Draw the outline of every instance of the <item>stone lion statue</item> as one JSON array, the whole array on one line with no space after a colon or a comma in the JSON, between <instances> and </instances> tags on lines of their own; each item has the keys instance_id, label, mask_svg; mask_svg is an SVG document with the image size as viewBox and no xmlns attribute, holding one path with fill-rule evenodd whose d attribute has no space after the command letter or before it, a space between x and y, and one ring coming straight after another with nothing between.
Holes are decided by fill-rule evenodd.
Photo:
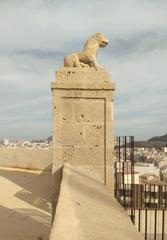
<instances>
[{"instance_id":1,"label":"stone lion statue","mask_svg":"<svg viewBox=\"0 0 167 240\"><path fill-rule=\"evenodd\" d=\"M100 67L98 64L96 59L98 51L100 47L105 47L109 42L109 41L104 35L100 33L96 33L87 40L84 47L82 51L73 53L69 55L65 56L64 61L64 66L67 67L95 67L96 69Z\"/></svg>"}]
</instances>

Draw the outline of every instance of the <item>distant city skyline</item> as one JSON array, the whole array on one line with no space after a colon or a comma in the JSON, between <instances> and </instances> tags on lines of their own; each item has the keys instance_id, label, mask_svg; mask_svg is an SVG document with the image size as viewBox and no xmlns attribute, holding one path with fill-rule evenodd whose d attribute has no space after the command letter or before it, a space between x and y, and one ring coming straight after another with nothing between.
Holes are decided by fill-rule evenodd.
<instances>
[{"instance_id":1,"label":"distant city skyline","mask_svg":"<svg viewBox=\"0 0 167 240\"><path fill-rule=\"evenodd\" d=\"M46 138L51 135L51 96L50 83L55 80L55 70L63 66L63 59L66 54L82 49L85 40L91 35L97 32L103 32L110 40L109 46L99 52L98 61L111 75L111 79L116 83L114 119L115 117L115 135L134 135L136 140L146 140L154 136L159 136L167 133L167 82L166 77L167 73L166 69L167 55L167 17L166 13L167 5L167 1L163 0L156 1L154 0L129 0L125 1L121 0L106 0L102 1L96 0L88 1L90 0L53 0L28 0L8 0L4 1L0 1L0 29L1 33L0 52L0 139L6 138L13 139L37 139Z\"/></svg>"}]
</instances>

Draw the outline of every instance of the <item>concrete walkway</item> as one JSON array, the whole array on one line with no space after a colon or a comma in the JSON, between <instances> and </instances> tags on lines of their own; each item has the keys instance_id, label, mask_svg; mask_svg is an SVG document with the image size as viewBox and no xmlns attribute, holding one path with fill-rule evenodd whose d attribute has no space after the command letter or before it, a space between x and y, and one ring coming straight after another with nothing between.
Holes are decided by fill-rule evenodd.
<instances>
[{"instance_id":1,"label":"concrete walkway","mask_svg":"<svg viewBox=\"0 0 167 240\"><path fill-rule=\"evenodd\" d=\"M51 211L50 197L51 193L51 172L42 171L34 171L11 168L0 168L0 240L48 240L50 231Z\"/></svg>"}]
</instances>

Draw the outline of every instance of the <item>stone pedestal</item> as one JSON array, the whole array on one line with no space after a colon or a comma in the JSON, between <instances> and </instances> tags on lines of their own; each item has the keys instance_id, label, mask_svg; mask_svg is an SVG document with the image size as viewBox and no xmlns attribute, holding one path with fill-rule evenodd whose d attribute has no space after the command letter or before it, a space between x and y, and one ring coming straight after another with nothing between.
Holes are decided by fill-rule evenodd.
<instances>
[{"instance_id":1,"label":"stone pedestal","mask_svg":"<svg viewBox=\"0 0 167 240\"><path fill-rule=\"evenodd\" d=\"M113 93L115 89L114 83L110 81L110 75L105 71L100 69L96 70L93 68L62 68L56 72L56 81L51 84L53 96L53 175L55 175L55 181L58 181L56 172L60 169L64 162L67 162L73 165L82 165L95 168L99 173L108 189L112 191L114 182L113 163Z\"/></svg>"}]
</instances>

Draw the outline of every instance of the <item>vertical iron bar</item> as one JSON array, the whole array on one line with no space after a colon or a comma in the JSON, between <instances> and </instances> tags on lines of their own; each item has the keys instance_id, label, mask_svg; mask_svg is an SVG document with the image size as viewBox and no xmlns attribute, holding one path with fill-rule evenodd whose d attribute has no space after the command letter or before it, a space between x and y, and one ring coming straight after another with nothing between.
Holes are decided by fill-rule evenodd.
<instances>
[{"instance_id":1,"label":"vertical iron bar","mask_svg":"<svg viewBox=\"0 0 167 240\"><path fill-rule=\"evenodd\" d=\"M144 205L143 201L144 203L144 201L143 197L144 199L143 194L144 191L142 190L144 189L142 183L140 186L141 191L140 189L141 201L141 207L142 209Z\"/></svg>"},{"instance_id":2,"label":"vertical iron bar","mask_svg":"<svg viewBox=\"0 0 167 240\"><path fill-rule=\"evenodd\" d=\"M153 210L155 211L154 220L155 220L154 223L154 240L156 240L157 232L157 209Z\"/></svg>"},{"instance_id":3,"label":"vertical iron bar","mask_svg":"<svg viewBox=\"0 0 167 240\"><path fill-rule=\"evenodd\" d=\"M135 187L134 193L135 191L134 198L134 207L137 208L135 207L139 208L139 184L136 184Z\"/></svg>"},{"instance_id":4,"label":"vertical iron bar","mask_svg":"<svg viewBox=\"0 0 167 240\"><path fill-rule=\"evenodd\" d=\"M162 212L162 240L164 240L164 233L165 235L164 230L165 216L165 209L163 209Z\"/></svg>"},{"instance_id":5,"label":"vertical iron bar","mask_svg":"<svg viewBox=\"0 0 167 240\"><path fill-rule=\"evenodd\" d=\"M135 226L135 209L133 205L133 213L134 221L133 222ZM134 202L133 200L133 204L134 206ZM134 185L133 183L134 187L136 186ZM135 193L135 190L134 191Z\"/></svg>"},{"instance_id":6,"label":"vertical iron bar","mask_svg":"<svg viewBox=\"0 0 167 240\"><path fill-rule=\"evenodd\" d=\"M132 179L131 180L132 186L135 184L134 177L134 173L135 175L134 170L134 138L132 135L130 138L131 154L130 152L131 158L131 173ZM134 193L134 188L132 187L132 204L134 204L134 197L135 191Z\"/></svg>"},{"instance_id":7,"label":"vertical iron bar","mask_svg":"<svg viewBox=\"0 0 167 240\"><path fill-rule=\"evenodd\" d=\"M156 200L156 188L154 184L154 209L156 205L155 201L156 203L155 198Z\"/></svg>"},{"instance_id":8,"label":"vertical iron bar","mask_svg":"<svg viewBox=\"0 0 167 240\"><path fill-rule=\"evenodd\" d=\"M138 231L140 232L141 225L140 221L142 220L140 219L141 213L141 209L139 209L138 214Z\"/></svg>"},{"instance_id":9,"label":"vertical iron bar","mask_svg":"<svg viewBox=\"0 0 167 240\"><path fill-rule=\"evenodd\" d=\"M144 208L146 208L146 185L144 185Z\"/></svg>"},{"instance_id":10,"label":"vertical iron bar","mask_svg":"<svg viewBox=\"0 0 167 240\"><path fill-rule=\"evenodd\" d=\"M160 191L161 191L160 185L158 185L158 205L160 209L161 205L161 195Z\"/></svg>"},{"instance_id":11,"label":"vertical iron bar","mask_svg":"<svg viewBox=\"0 0 167 240\"><path fill-rule=\"evenodd\" d=\"M123 175L122 177L123 177L122 181L123 189L123 205L125 209L125 189L124 176L124 170L125 166L124 168L124 162L122 162L122 169L123 167L122 171Z\"/></svg>"},{"instance_id":12,"label":"vertical iron bar","mask_svg":"<svg viewBox=\"0 0 167 240\"><path fill-rule=\"evenodd\" d=\"M131 172L133 177L132 182L134 185L134 138L132 135L130 139L131 139L131 167L132 165Z\"/></svg>"},{"instance_id":13,"label":"vertical iron bar","mask_svg":"<svg viewBox=\"0 0 167 240\"><path fill-rule=\"evenodd\" d=\"M127 158L127 153L126 155L127 151L127 147L126 142L127 137L125 135L124 137L124 142L123 140L124 148L124 159L125 163L124 172L125 170L124 174L124 178L125 178L125 174L126 174L126 178L125 189L125 205L127 208L127 202L126 204L127 197L126 197L128 189L127 191L127 189L129 181L128 171Z\"/></svg>"},{"instance_id":14,"label":"vertical iron bar","mask_svg":"<svg viewBox=\"0 0 167 240\"><path fill-rule=\"evenodd\" d=\"M163 187L164 186L160 185L160 207L163 208Z\"/></svg>"},{"instance_id":15,"label":"vertical iron bar","mask_svg":"<svg viewBox=\"0 0 167 240\"><path fill-rule=\"evenodd\" d=\"M114 193L116 199L117 197L117 188L118 190L117 181L117 161L114 163L115 167L115 190Z\"/></svg>"},{"instance_id":16,"label":"vertical iron bar","mask_svg":"<svg viewBox=\"0 0 167 240\"><path fill-rule=\"evenodd\" d=\"M124 157L125 161L127 161L126 152L126 142L127 136L124 136Z\"/></svg>"},{"instance_id":17,"label":"vertical iron bar","mask_svg":"<svg viewBox=\"0 0 167 240\"><path fill-rule=\"evenodd\" d=\"M150 209L151 205L151 184L149 184L148 187L148 206Z\"/></svg>"},{"instance_id":18,"label":"vertical iron bar","mask_svg":"<svg viewBox=\"0 0 167 240\"><path fill-rule=\"evenodd\" d=\"M119 150L118 155L118 161L120 162L121 157L121 153L120 150L121 152L120 141L120 136L118 139L118 145L119 143L118 148L118 152Z\"/></svg>"},{"instance_id":19,"label":"vertical iron bar","mask_svg":"<svg viewBox=\"0 0 167 240\"><path fill-rule=\"evenodd\" d=\"M147 240L147 209L145 209L145 240Z\"/></svg>"}]
</instances>

